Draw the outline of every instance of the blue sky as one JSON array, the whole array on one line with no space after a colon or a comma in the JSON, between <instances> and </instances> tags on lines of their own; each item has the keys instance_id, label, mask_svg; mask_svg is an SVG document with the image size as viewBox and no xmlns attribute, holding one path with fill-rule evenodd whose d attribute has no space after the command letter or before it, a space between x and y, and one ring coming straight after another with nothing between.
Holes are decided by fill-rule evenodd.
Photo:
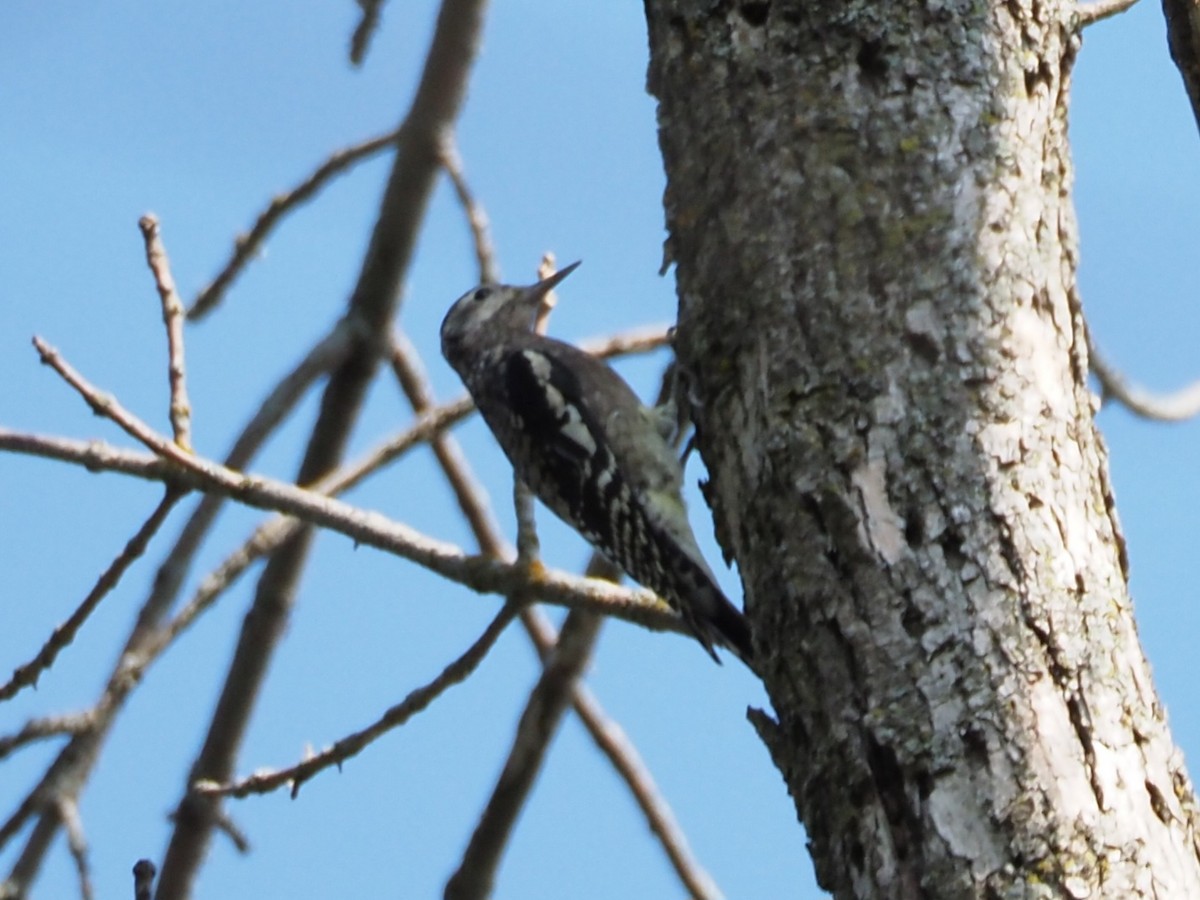
<instances>
[{"instance_id":1,"label":"blue sky","mask_svg":"<svg viewBox=\"0 0 1200 900\"><path fill-rule=\"evenodd\" d=\"M294 184L334 149L393 128L407 105L433 21L433 3L389 4L364 69L345 62L355 4L214 3L183 5L126 1L101 4L7 2L0 13L0 421L2 426L129 443L39 364L28 341L35 332L151 424L167 429L162 326L136 223L142 212L157 212L180 292L194 296L271 195ZM458 136L468 174L491 219L504 276L528 281L543 250L585 263L565 285L552 329L574 339L672 318L673 283L657 276L663 235L653 101L644 92L646 39L640 4L529 3L495 4ZM231 812L255 845L248 858L218 840L197 896L440 896L496 775L536 669L526 640L514 629L468 683L346 765L309 783L295 802L280 794L233 803ZM1196 126L1168 55L1158 6L1147 4L1088 30L1076 71L1071 120L1082 244L1081 287L1095 338L1113 362L1147 386L1166 390L1199 376L1194 266L1200 211ZM608 625L589 684L643 753L701 860L730 897L819 896L784 786L742 715L766 698L735 661L716 668L692 642ZM330 534L322 538L238 768L283 765L365 723L436 672L480 632L496 606L399 562ZM188 358L197 450L219 457L270 386L339 315L354 279L388 165L380 159L341 179L278 231L215 316L189 331ZM99 897L128 896L133 861L162 855L171 810L207 721L253 582L248 579L154 668L120 720L82 804ZM1200 426L1147 424L1114 407L1101 415L1130 549L1139 629L1178 741L1193 763L1200 755L1193 645L1200 628L1193 569L1200 491L1195 465ZM153 485L0 455L0 671L22 662L73 607L159 499ZM513 840L495 893L498 898L677 896L680 892L627 792L575 722L568 719ZM160 557L184 520L177 510L153 546L36 690L0 707L0 734L34 716L77 709L92 702ZM436 328L447 305L476 280L463 218L445 184L439 188L408 279L400 323L422 350L441 397L457 396L461 386L436 353ZM424 454L356 491L350 499L469 547L469 534L447 511L450 493ZM457 429L507 525L508 471L478 422ZM408 420L396 386L382 378L354 439L360 451ZM311 397L254 466L265 473L292 474L316 408ZM6 814L49 757L49 745L15 755L0 766L0 809ZM247 535L258 516L230 507L190 583ZM582 544L542 513L544 548L551 564L572 570L587 556ZM34 896L71 896L75 880L60 841ZM662 358L622 366L640 391L652 389ZM703 503L693 499L694 519L715 562Z\"/></svg>"}]
</instances>

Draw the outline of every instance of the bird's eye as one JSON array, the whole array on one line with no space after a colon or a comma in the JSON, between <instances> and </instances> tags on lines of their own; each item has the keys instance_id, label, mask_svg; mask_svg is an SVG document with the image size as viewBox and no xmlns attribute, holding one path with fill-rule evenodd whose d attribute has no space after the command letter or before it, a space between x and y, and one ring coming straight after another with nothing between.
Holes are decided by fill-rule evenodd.
<instances>
[{"instance_id":1,"label":"bird's eye","mask_svg":"<svg viewBox=\"0 0 1200 900\"><path fill-rule=\"evenodd\" d=\"M477 289L473 294L472 299L477 302L487 299L492 294L493 288L484 286Z\"/></svg>"}]
</instances>

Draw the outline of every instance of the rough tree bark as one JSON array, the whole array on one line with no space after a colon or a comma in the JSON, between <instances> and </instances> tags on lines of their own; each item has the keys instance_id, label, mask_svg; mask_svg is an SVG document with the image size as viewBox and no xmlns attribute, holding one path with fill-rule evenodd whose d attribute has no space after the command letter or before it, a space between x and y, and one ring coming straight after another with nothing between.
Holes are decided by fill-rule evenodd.
<instances>
[{"instance_id":1,"label":"rough tree bark","mask_svg":"<svg viewBox=\"0 0 1200 900\"><path fill-rule=\"evenodd\" d=\"M775 717L752 715L808 830L819 881L838 898L1200 897L1196 801L1139 647L1127 587L1125 555L1087 377L1085 327L1075 283L1077 251L1066 128L1070 68L1079 44L1072 4L1058 0L837 3L648 1L651 91L659 98L660 139L667 171L668 258L677 264L680 306L677 352L692 381L699 437L722 546L739 564Z\"/></svg>"}]
</instances>

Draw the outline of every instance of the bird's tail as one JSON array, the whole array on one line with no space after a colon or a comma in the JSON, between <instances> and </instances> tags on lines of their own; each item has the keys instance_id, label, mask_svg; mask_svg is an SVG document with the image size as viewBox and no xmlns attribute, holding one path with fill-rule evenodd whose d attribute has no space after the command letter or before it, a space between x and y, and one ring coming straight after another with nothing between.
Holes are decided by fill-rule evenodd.
<instances>
[{"instance_id":1,"label":"bird's tail","mask_svg":"<svg viewBox=\"0 0 1200 900\"><path fill-rule=\"evenodd\" d=\"M680 594L691 602L682 603L679 611L683 619L713 659L721 663L713 648L716 643L731 650L753 671L753 645L750 625L744 614L729 601L706 568L688 560L691 565L685 565L682 572L683 576Z\"/></svg>"},{"instance_id":2,"label":"bird's tail","mask_svg":"<svg viewBox=\"0 0 1200 900\"><path fill-rule=\"evenodd\" d=\"M633 577L654 590L676 610L690 630L716 662L721 662L714 649L715 645L728 647L754 672L752 635L748 620L725 596L702 557L690 532L677 529L665 529L661 539L654 542L655 546L667 552L667 559L654 559L652 564L642 566L634 565L627 569Z\"/></svg>"},{"instance_id":3,"label":"bird's tail","mask_svg":"<svg viewBox=\"0 0 1200 900\"><path fill-rule=\"evenodd\" d=\"M711 629L720 635L721 642L737 655L745 664L753 670L753 659L754 655L750 625L745 615L718 591L719 599L714 608L716 613L710 617L709 622Z\"/></svg>"}]
</instances>

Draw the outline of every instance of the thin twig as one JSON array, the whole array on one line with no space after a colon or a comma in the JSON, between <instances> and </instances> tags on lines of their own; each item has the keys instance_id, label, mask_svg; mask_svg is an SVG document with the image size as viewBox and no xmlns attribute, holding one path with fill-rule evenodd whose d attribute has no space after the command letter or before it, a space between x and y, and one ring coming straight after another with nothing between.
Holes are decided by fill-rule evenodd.
<instances>
[{"instance_id":1,"label":"thin twig","mask_svg":"<svg viewBox=\"0 0 1200 900\"><path fill-rule=\"evenodd\" d=\"M36 335L32 340L43 364L50 366L81 395L95 414L109 419L159 456L187 467L191 455L180 446L163 438L138 418L123 408L115 398L98 390L65 360L57 350Z\"/></svg>"},{"instance_id":2,"label":"thin twig","mask_svg":"<svg viewBox=\"0 0 1200 900\"><path fill-rule=\"evenodd\" d=\"M222 301L225 293L247 264L257 253L270 232L289 211L315 195L326 183L352 166L395 144L400 134L399 128L335 152L323 162L301 183L285 193L275 196L267 207L257 218L249 232L239 235L235 240L232 255L210 284L201 290L186 313L189 319L198 320L210 312Z\"/></svg>"},{"instance_id":3,"label":"thin twig","mask_svg":"<svg viewBox=\"0 0 1200 900\"><path fill-rule=\"evenodd\" d=\"M262 480L245 479L241 489L233 484L241 473L225 472L232 480L220 484L151 454L118 448L100 441L84 441L15 432L0 427L0 450L20 452L83 466L90 471L112 471L160 482L170 481L215 492L205 498L186 527L177 547L156 575L155 590L138 615L138 621L103 692L96 726L74 736L32 791L0 828L0 848L35 814L43 813L10 875L10 884L25 885L34 877L59 825L54 807L45 807L40 798L54 795L59 783L81 784L97 756L106 727L136 682L128 676L138 668L132 663L157 635L156 623L168 608L186 572L187 563L219 508L219 500L231 496L246 500ZM590 352L604 356L651 351L665 342L665 328L645 328L581 344ZM660 604L647 603L648 594L621 594L635 597L623 616L614 604L606 611L653 628L679 630L673 618ZM543 659L556 642L556 632L542 613L527 607L520 617ZM580 686L575 703L586 726L595 736L612 726L599 704ZM431 435L463 417L472 408L465 400L420 420L414 428L414 437L426 427ZM248 431L228 455L226 470L246 467L241 458L253 453ZM619 771L644 769L639 760L601 743ZM349 328L339 328L324 348L332 355L343 355ZM554 600L556 573L547 573L540 583L543 599ZM650 822L661 821L661 814L632 786ZM299 371L286 392L282 383L275 393L297 397L302 389ZM315 357L306 374L315 374L321 366ZM277 415L282 416L287 403L273 403ZM503 540L492 525L497 547L503 547ZM274 508L260 496L259 508ZM300 506L282 510L303 514Z\"/></svg>"},{"instance_id":4,"label":"thin twig","mask_svg":"<svg viewBox=\"0 0 1200 900\"><path fill-rule=\"evenodd\" d=\"M236 470L247 467L267 439L293 410L313 383L342 363L354 344L356 333L355 324L344 317L326 336L316 343L294 367L276 384L244 427L225 458L225 465Z\"/></svg>"},{"instance_id":5,"label":"thin twig","mask_svg":"<svg viewBox=\"0 0 1200 900\"><path fill-rule=\"evenodd\" d=\"M470 471L458 442L445 429L430 433L428 441L451 487L458 505L475 536L489 532L494 520L482 486ZM415 347L403 331L395 331L392 336L389 358L395 376L419 421L423 421L434 415L438 408L429 379ZM510 555L502 543L481 543L480 551L501 559ZM470 397L459 401L467 411L474 409Z\"/></svg>"},{"instance_id":6,"label":"thin twig","mask_svg":"<svg viewBox=\"0 0 1200 900\"><path fill-rule=\"evenodd\" d=\"M693 898L719 898L722 894L712 878L693 855L686 838L671 809L655 783L653 777L634 745L617 722L604 716L602 711L593 716L591 709L599 704L587 689L581 686L576 691L576 708L591 737L608 758L632 792L647 821L648 827L659 840L677 874Z\"/></svg>"},{"instance_id":7,"label":"thin twig","mask_svg":"<svg viewBox=\"0 0 1200 900\"><path fill-rule=\"evenodd\" d=\"M351 43L350 59L353 65L361 65L367 51L371 39L378 26L383 0L356 0L362 11L362 16L352 36Z\"/></svg>"},{"instance_id":8,"label":"thin twig","mask_svg":"<svg viewBox=\"0 0 1200 900\"><path fill-rule=\"evenodd\" d=\"M213 796L243 797L253 794L269 792L290 783L292 798L297 795L302 784L324 769L344 763L386 732L402 725L424 709L449 688L462 682L475 670L517 613L518 605L507 602L475 642L431 681L409 693L404 700L390 708L374 724L341 739L328 748L287 769L259 773L227 785L199 781L192 786L197 792Z\"/></svg>"},{"instance_id":9,"label":"thin twig","mask_svg":"<svg viewBox=\"0 0 1200 900\"><path fill-rule=\"evenodd\" d=\"M150 481L169 482L177 471L177 466L149 453L117 447L100 440L85 440L13 431L0 426L0 451L13 452L77 465L92 473L114 472Z\"/></svg>"},{"instance_id":10,"label":"thin twig","mask_svg":"<svg viewBox=\"0 0 1200 900\"><path fill-rule=\"evenodd\" d=\"M80 894L83 900L93 900L94 890L91 881L87 842L77 803L74 799L63 798L58 801L58 810L67 838L69 852L74 862L79 882Z\"/></svg>"},{"instance_id":11,"label":"thin twig","mask_svg":"<svg viewBox=\"0 0 1200 900\"><path fill-rule=\"evenodd\" d=\"M151 860L142 858L136 862L133 868L135 895L135 900L151 900L154 880L157 870L156 866Z\"/></svg>"},{"instance_id":12,"label":"thin twig","mask_svg":"<svg viewBox=\"0 0 1200 900\"><path fill-rule=\"evenodd\" d=\"M92 727L95 720L94 711L80 712L31 720L19 731L7 736L0 736L0 759L4 758L17 749L28 744L51 737L75 735L83 732Z\"/></svg>"},{"instance_id":13,"label":"thin twig","mask_svg":"<svg viewBox=\"0 0 1200 900\"><path fill-rule=\"evenodd\" d=\"M16 862L12 865L7 880L0 883L0 887L7 893L3 896L21 898L27 895L42 861L56 837L61 824L58 814L58 805L52 802L40 804L32 794L0 829L1 844L14 832L9 829L13 822L21 822L17 827L23 827L24 820L37 813L42 814L35 823Z\"/></svg>"},{"instance_id":14,"label":"thin twig","mask_svg":"<svg viewBox=\"0 0 1200 900\"><path fill-rule=\"evenodd\" d=\"M479 591L509 594L518 589L533 588L544 601L591 608L661 630L682 631L678 620L664 605L648 591L624 591L551 571L522 572L524 568L487 558L469 557L453 545L430 538L409 527L282 482L232 471L213 461L183 451L128 411L113 397L102 393L64 360L54 349L35 337L35 343L44 362L60 373L96 412L108 417L154 452L179 468L170 476L185 486L232 496L249 505L288 514L347 535L359 542L390 551ZM68 459L61 442L57 445L57 458ZM8 432L0 429L0 450ZM563 590L567 585L578 585L579 591ZM28 446L29 435L22 435L22 442ZM95 453L87 452L87 458L94 461ZM126 460L123 469L131 468ZM129 471L147 477L146 473Z\"/></svg>"},{"instance_id":15,"label":"thin twig","mask_svg":"<svg viewBox=\"0 0 1200 900\"><path fill-rule=\"evenodd\" d=\"M584 351L599 358L609 358L653 351L669 344L668 326L659 325L636 328L609 337L580 341L578 346Z\"/></svg>"},{"instance_id":16,"label":"thin twig","mask_svg":"<svg viewBox=\"0 0 1200 900\"><path fill-rule=\"evenodd\" d=\"M222 494L256 508L283 513L342 534L359 543L393 553L481 593L509 594L522 588L537 591L538 600L571 608L577 606L623 619L653 630L686 633L675 614L649 591L622 589L550 569L527 572L521 567L485 556L468 555L455 545L429 537L412 528L379 515L286 483L264 477L234 472L200 456L190 458L185 469L174 466L164 469L142 455L104 446L98 454L95 442L80 442L20 434L14 442L7 431L0 428L0 450L16 446L64 461L127 474L150 480L173 480L193 489ZM171 445L167 440L150 432L151 440ZM111 465L96 465L99 459L111 461Z\"/></svg>"},{"instance_id":17,"label":"thin twig","mask_svg":"<svg viewBox=\"0 0 1200 900\"><path fill-rule=\"evenodd\" d=\"M518 814L523 807L553 735L570 701L571 691L589 657L588 652L602 621L596 615L570 616L560 631L557 649L548 662L519 719L516 736L501 774L459 865L447 884L444 893L445 900L471 900L490 896L498 864ZM575 650L575 644L582 644L582 653Z\"/></svg>"},{"instance_id":18,"label":"thin twig","mask_svg":"<svg viewBox=\"0 0 1200 900\"><path fill-rule=\"evenodd\" d=\"M521 716L503 769L469 842L459 866L448 882L444 894L446 900L465 900L490 896L500 861L520 812L524 806L564 714L572 701L597 639L603 622L602 617L575 609L566 617L553 650L545 662L541 676L531 692ZM616 581L621 572L601 555L594 552L587 569L587 576Z\"/></svg>"},{"instance_id":19,"label":"thin twig","mask_svg":"<svg viewBox=\"0 0 1200 900\"><path fill-rule=\"evenodd\" d=\"M544 293L535 319L534 330L537 334L545 334L548 326L548 319L557 304L557 292L552 290ZM539 281L548 278L557 271L555 254L548 252L543 255L537 271L537 277Z\"/></svg>"},{"instance_id":20,"label":"thin twig","mask_svg":"<svg viewBox=\"0 0 1200 900\"><path fill-rule=\"evenodd\" d=\"M168 380L170 392L169 415L175 441L180 447L190 450L192 446L191 431L191 409L187 391L183 328L184 322L184 308L176 288L165 249L160 236L158 219L153 214L146 214L138 222L144 239L147 262L153 275L160 298L168 348Z\"/></svg>"},{"instance_id":21,"label":"thin twig","mask_svg":"<svg viewBox=\"0 0 1200 900\"><path fill-rule=\"evenodd\" d=\"M441 141L440 156L442 165L450 179L465 214L471 234L479 271L479 282L484 283L497 283L500 277L494 246L491 239L489 221L481 204L477 201L466 180L460 155L452 138L447 136Z\"/></svg>"},{"instance_id":22,"label":"thin twig","mask_svg":"<svg viewBox=\"0 0 1200 900\"><path fill-rule=\"evenodd\" d=\"M240 854L248 854L252 848L248 837L242 828L238 826L228 811L219 808L216 812L215 825L217 831L226 836Z\"/></svg>"},{"instance_id":23,"label":"thin twig","mask_svg":"<svg viewBox=\"0 0 1200 900\"><path fill-rule=\"evenodd\" d=\"M271 479L232 472L215 463L196 456L190 468L167 475L197 490L217 492L234 497L249 506L283 513L348 536L357 543L375 547L413 561L479 593L507 594L526 589L535 591L540 601L573 608L577 606L623 619L653 630L686 633L675 615L650 591L624 589L550 569L527 571L524 567L486 557L468 555L455 545L429 538L412 528L330 498ZM139 470L137 454L130 458L115 448L106 448L103 457L117 461L110 469L156 481L161 474L151 465ZM94 444L76 442L77 458L70 442L48 438L53 457L68 462L95 461ZM21 435L21 444L28 448L40 444L35 436ZM9 446L8 433L0 428L0 450Z\"/></svg>"},{"instance_id":24,"label":"thin twig","mask_svg":"<svg viewBox=\"0 0 1200 900\"><path fill-rule=\"evenodd\" d=\"M174 506L185 494L168 483L163 498L121 552L100 576L92 589L67 620L55 629L32 660L16 668L9 682L0 687L0 701L7 700L16 695L21 688L36 684L41 674L52 666L59 652L72 642L80 629L105 596L111 592L131 565L142 556L151 539L157 532Z\"/></svg>"},{"instance_id":25,"label":"thin twig","mask_svg":"<svg viewBox=\"0 0 1200 900\"><path fill-rule=\"evenodd\" d=\"M1169 394L1156 394L1130 383L1123 374L1109 364L1089 341L1089 354L1090 368L1100 384L1102 400L1115 399L1135 414L1151 420L1174 422L1189 419L1200 413L1200 380L1180 390Z\"/></svg>"},{"instance_id":26,"label":"thin twig","mask_svg":"<svg viewBox=\"0 0 1200 900\"><path fill-rule=\"evenodd\" d=\"M360 323L365 334L345 362L332 373L322 393L319 412L305 447L295 482L306 485L324 476L339 464L364 405L382 347L374 336L383 336L396 316L403 281L411 261L438 172L435 152L437 137L452 128L465 96L468 76L476 56L485 7L483 0L442 0L418 85L403 127L358 278L348 300L346 316ZM272 555L258 580L252 605L245 618L206 737L190 770L189 781L206 778L221 781L229 780L262 684L287 627L312 546L314 529L302 528ZM189 792L183 797L163 861L158 891L165 896L188 896L211 841L216 800L200 802Z\"/></svg>"},{"instance_id":27,"label":"thin twig","mask_svg":"<svg viewBox=\"0 0 1200 900\"><path fill-rule=\"evenodd\" d=\"M419 417L410 428L323 479L307 487L310 491L335 496L356 486L369 476L423 441L429 441L484 555L500 559L512 558L512 551L501 537L482 488L469 469L457 443L445 430L465 417L473 408L468 397L435 407L432 392L415 348L402 332L394 333L390 358L394 372ZM251 564L272 552L301 525L296 519L281 517L267 521L202 580L195 593L163 631L161 645L169 644L218 598ZM649 327L589 343L602 354L612 355L656 349L662 338L663 330ZM538 614L530 608L522 612L523 621ZM141 662L148 663L152 657L150 653L138 655ZM136 676L141 671L134 665L130 672Z\"/></svg>"},{"instance_id":28,"label":"thin twig","mask_svg":"<svg viewBox=\"0 0 1200 900\"><path fill-rule=\"evenodd\" d=\"M1119 14L1131 8L1139 0L1092 0L1092 2L1078 3L1076 7L1077 20L1080 27L1084 27Z\"/></svg>"},{"instance_id":29,"label":"thin twig","mask_svg":"<svg viewBox=\"0 0 1200 900\"><path fill-rule=\"evenodd\" d=\"M138 663L130 663L131 675L140 675L140 666L148 665L160 650L172 642L218 599L256 561L272 553L304 524L302 520L281 514L261 523L246 540L203 578L195 592L161 633L159 641L138 656ZM424 440L438 441L449 438L439 432L471 410L469 404L461 400L436 409L413 426L352 462L307 487L309 491L334 497L352 488ZM495 554L502 559L505 554Z\"/></svg>"},{"instance_id":30,"label":"thin twig","mask_svg":"<svg viewBox=\"0 0 1200 900\"><path fill-rule=\"evenodd\" d=\"M43 785L49 780L47 776L34 790L29 792L26 796L0 827L0 847L4 846L11 837L21 830L27 821L44 806L44 794ZM25 880L14 871L10 875L9 882L5 884L5 888L14 883L19 885Z\"/></svg>"},{"instance_id":31,"label":"thin twig","mask_svg":"<svg viewBox=\"0 0 1200 900\"><path fill-rule=\"evenodd\" d=\"M57 806L43 801L65 792L74 797L86 782L88 772L97 760L110 724L133 688L140 682L133 675L160 634L159 623L169 610L187 574L188 567L227 496L205 495L189 518L170 553L157 570L150 595L139 610L134 625L93 709L91 724L74 732L16 813L0 828L0 846L4 845L31 814L41 815L10 874L9 884L19 888L33 880L58 830ZM246 467L270 432L292 409L312 380L344 358L357 331L344 320L273 390L226 457L226 468L238 470ZM5 432L6 448L81 464L91 471L109 470L174 484L179 467L157 457L114 448L99 441L88 443Z\"/></svg>"}]
</instances>

